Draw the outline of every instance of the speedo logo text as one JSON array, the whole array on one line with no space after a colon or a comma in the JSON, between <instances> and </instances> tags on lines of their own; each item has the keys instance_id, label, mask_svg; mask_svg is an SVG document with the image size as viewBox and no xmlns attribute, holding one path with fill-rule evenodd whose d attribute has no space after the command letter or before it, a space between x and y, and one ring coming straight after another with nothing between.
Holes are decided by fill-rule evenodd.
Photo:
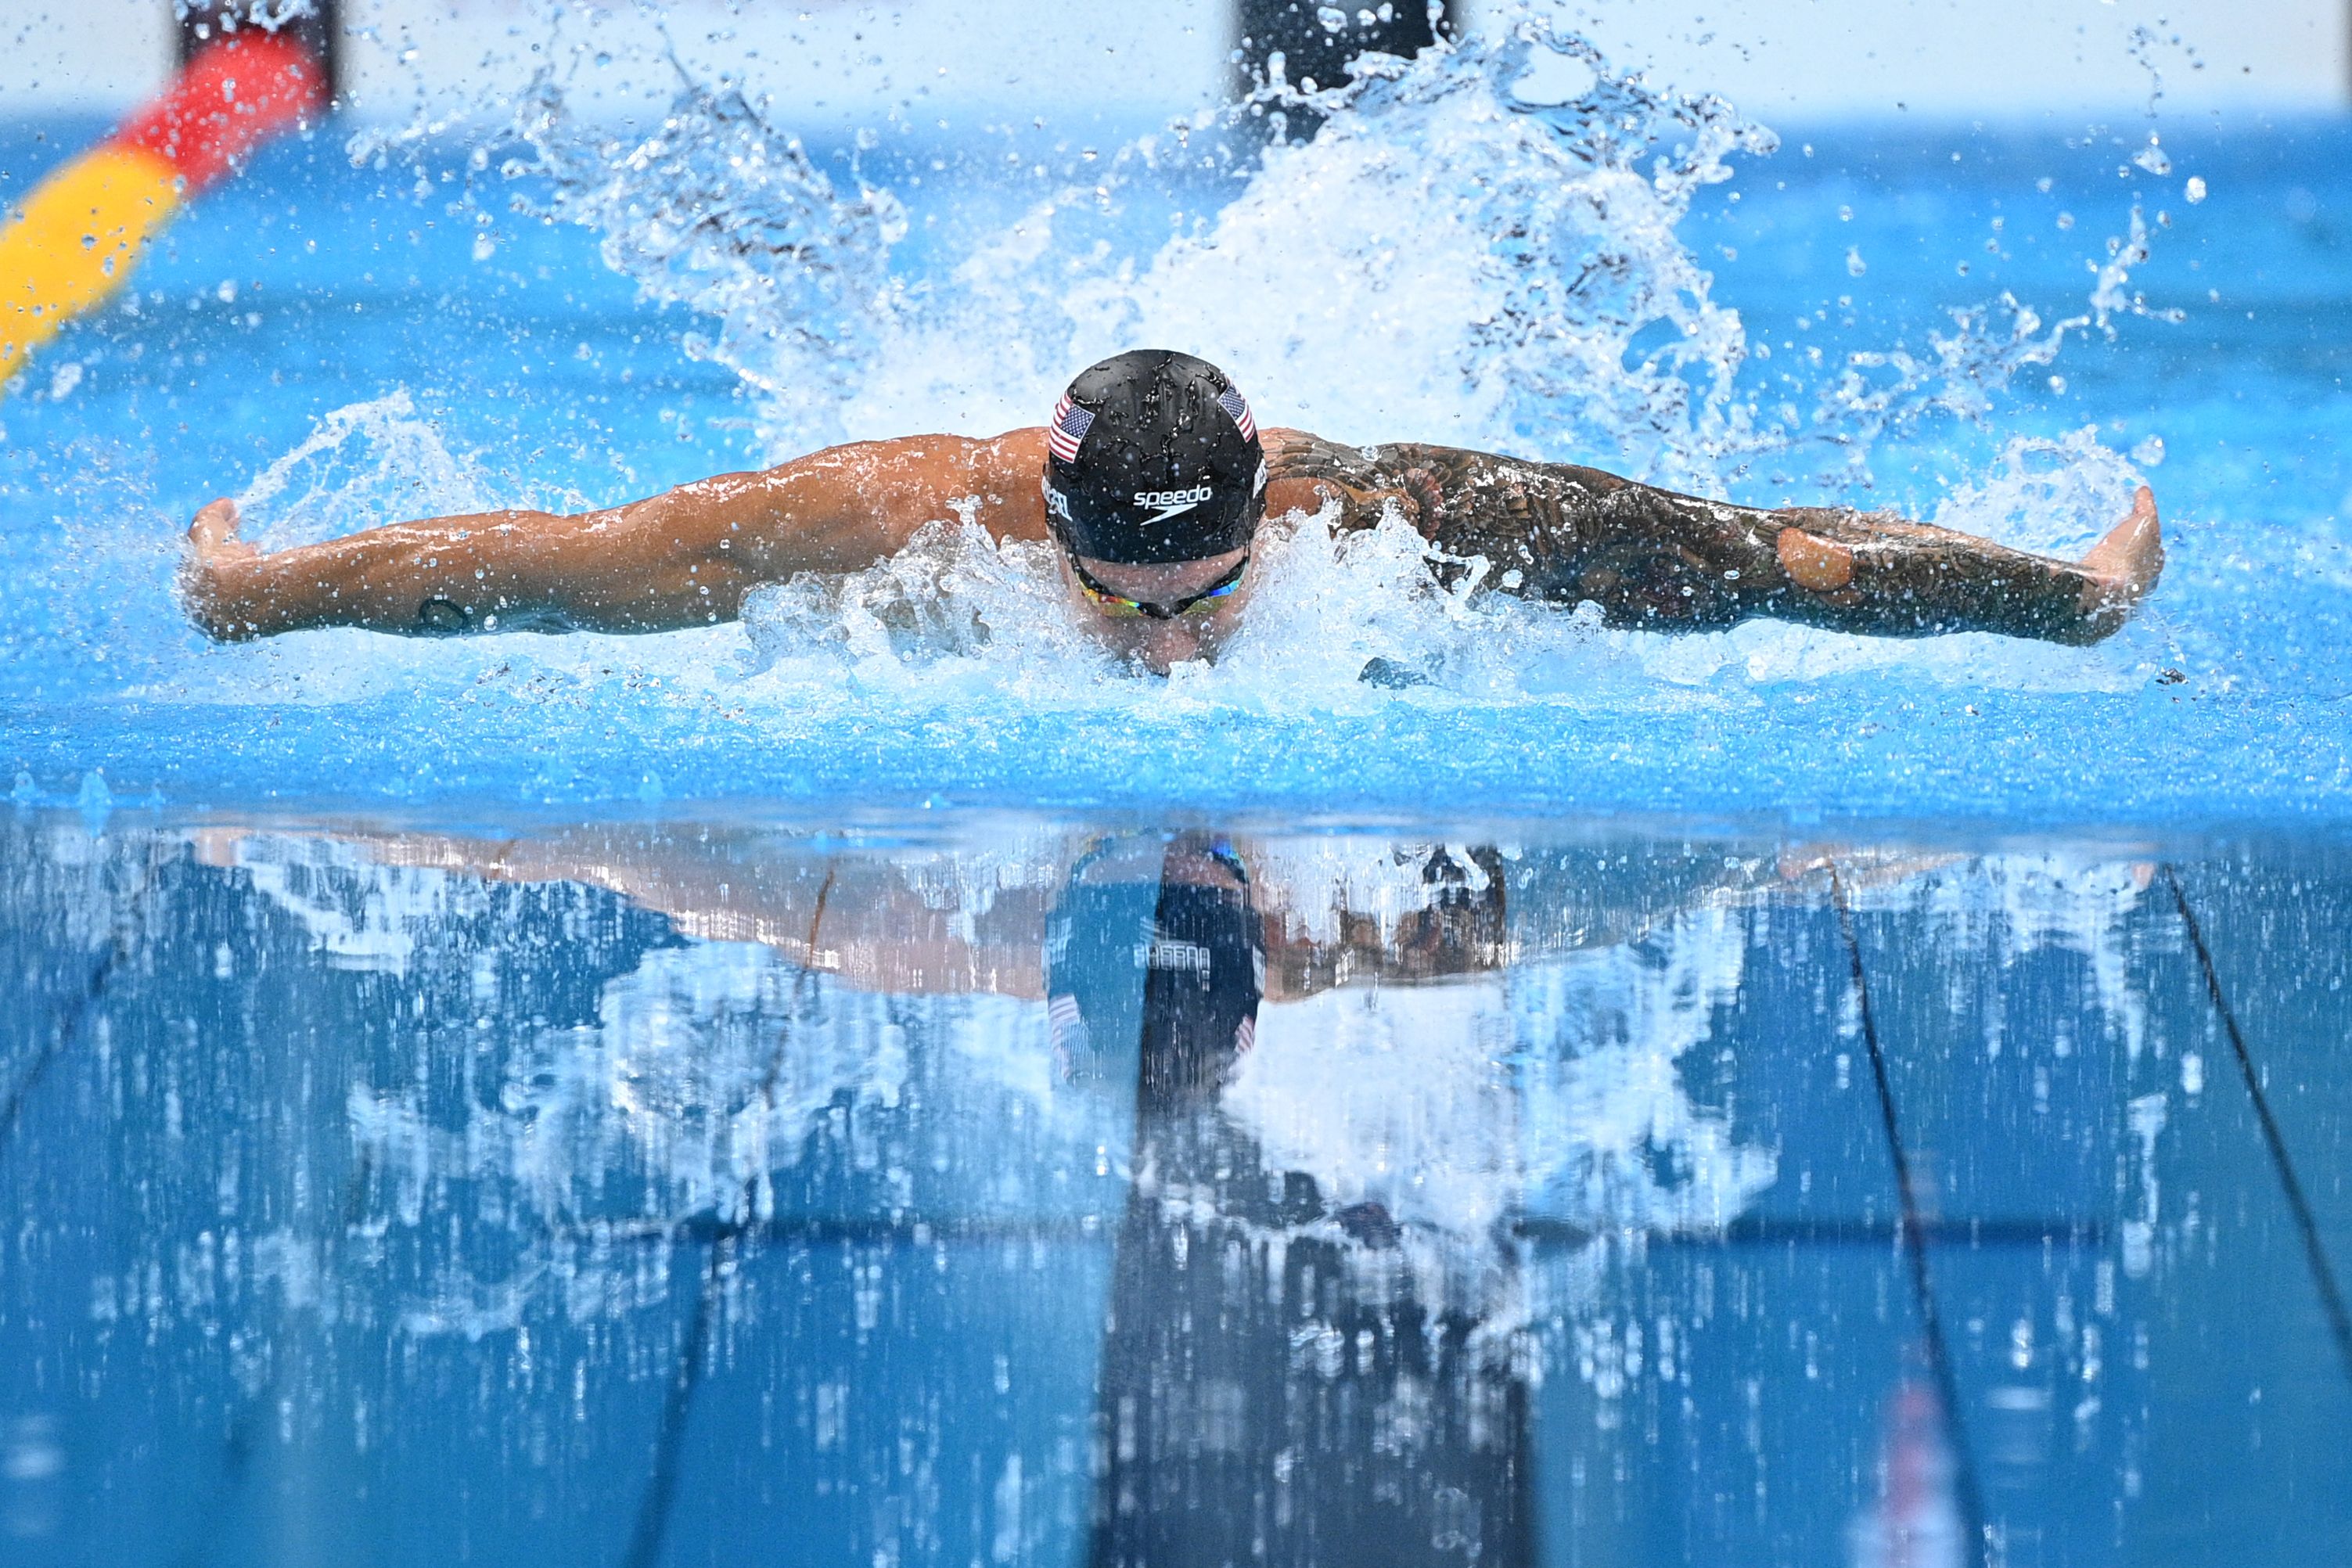
<instances>
[{"instance_id":1,"label":"speedo logo text","mask_svg":"<svg viewBox=\"0 0 2352 1568\"><path fill-rule=\"evenodd\" d=\"M1132 505L1158 509L1158 515L1147 521L1157 522L1189 510L1194 507L1213 498L1214 491L1212 486L1202 485L1192 489L1167 490L1134 491Z\"/></svg>"}]
</instances>

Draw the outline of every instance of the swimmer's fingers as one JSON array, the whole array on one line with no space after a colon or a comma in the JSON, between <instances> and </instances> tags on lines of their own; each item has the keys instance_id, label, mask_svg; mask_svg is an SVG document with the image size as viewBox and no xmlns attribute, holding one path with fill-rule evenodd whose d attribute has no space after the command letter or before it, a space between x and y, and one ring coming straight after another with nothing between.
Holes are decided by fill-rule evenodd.
<instances>
[{"instance_id":1,"label":"swimmer's fingers","mask_svg":"<svg viewBox=\"0 0 2352 1568\"><path fill-rule=\"evenodd\" d=\"M208 503L196 513L185 536L193 551L199 558L249 557L258 553L252 545L237 537L241 520L236 501L223 497Z\"/></svg>"},{"instance_id":2,"label":"swimmer's fingers","mask_svg":"<svg viewBox=\"0 0 2352 1568\"><path fill-rule=\"evenodd\" d=\"M2079 564L2092 580L2101 606L2126 608L2137 603L2157 583L2166 563L2161 524L2152 489L2144 484L2136 491L2132 511L2095 545Z\"/></svg>"},{"instance_id":3,"label":"swimmer's fingers","mask_svg":"<svg viewBox=\"0 0 2352 1568\"><path fill-rule=\"evenodd\" d=\"M186 534L188 552L179 574L178 587L184 609L206 635L220 641L243 640L257 634L252 623L231 607L238 596L232 578L248 575L236 571L239 565L259 560L259 551L236 536L240 520L235 501L222 498L210 502L197 512Z\"/></svg>"}]
</instances>

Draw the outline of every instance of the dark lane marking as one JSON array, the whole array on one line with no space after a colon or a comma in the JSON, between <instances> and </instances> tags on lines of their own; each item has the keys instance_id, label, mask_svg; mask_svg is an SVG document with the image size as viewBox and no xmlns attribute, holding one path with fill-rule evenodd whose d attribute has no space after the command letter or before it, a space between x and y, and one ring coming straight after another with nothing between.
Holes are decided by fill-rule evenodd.
<instances>
[{"instance_id":1,"label":"dark lane marking","mask_svg":"<svg viewBox=\"0 0 2352 1568\"><path fill-rule=\"evenodd\" d=\"M143 924L146 899L156 870L152 859L141 868L138 883L126 900L104 950L93 961L78 994L62 1008L47 1038L0 1103L0 1157L5 1157L16 1120L54 1061L78 1042L117 966L127 956Z\"/></svg>"},{"instance_id":2,"label":"dark lane marking","mask_svg":"<svg viewBox=\"0 0 2352 1568\"><path fill-rule=\"evenodd\" d=\"M9 1136L23 1107L45 1076L50 1065L79 1034L122 952L121 942L112 939L93 963L77 994L62 1007L45 1041L9 1089L5 1100L0 1100L0 1152L9 1147Z\"/></svg>"},{"instance_id":3,"label":"dark lane marking","mask_svg":"<svg viewBox=\"0 0 2352 1568\"><path fill-rule=\"evenodd\" d=\"M693 1316L665 1396L652 1466L628 1548L623 1559L623 1568L654 1568L661 1557L677 1479L678 1462L687 1424L706 1361L723 1276L734 1251L734 1243L723 1239L711 1245L698 1280Z\"/></svg>"},{"instance_id":4,"label":"dark lane marking","mask_svg":"<svg viewBox=\"0 0 2352 1568\"><path fill-rule=\"evenodd\" d=\"M780 1215L760 1220L730 1220L707 1212L675 1221L628 1220L560 1226L553 1234L591 1239L601 1245L701 1243L730 1239L751 1245L931 1245L935 1243L1078 1242L1107 1239L1112 1222L1096 1215L922 1217L847 1214ZM1749 1216L1716 1227L1653 1233L1645 1245L1664 1248L1715 1248L1772 1247L1884 1247L1902 1240L1903 1224L1882 1220ZM2097 1247L2108 1244L2113 1228L2105 1219L2007 1217L1918 1221L1914 1230L1924 1241L1969 1247ZM1569 1220L1527 1215L1507 1224L1508 1236L1538 1247L1582 1247L1601 1239L1604 1233Z\"/></svg>"},{"instance_id":5,"label":"dark lane marking","mask_svg":"<svg viewBox=\"0 0 2352 1568\"><path fill-rule=\"evenodd\" d=\"M2174 868L2168 863L2161 868L2184 927L2200 965L2210 998L2228 1037L2244 1084L2254 1108L2274 1169L2301 1236L2309 1266L2347 1376L2352 1376L2352 1316L2326 1251L2312 1208L2254 1065L2246 1041L2225 995L2211 953Z\"/></svg>"},{"instance_id":6,"label":"dark lane marking","mask_svg":"<svg viewBox=\"0 0 2352 1568\"><path fill-rule=\"evenodd\" d=\"M698 1281L693 1317L665 1397L653 1462L622 1568L654 1568L661 1558L677 1487L680 1450L695 1395L700 1382L723 1279L740 1247L742 1226L719 1219L710 1231L706 1262ZM837 872L829 868L813 912L803 963L795 978L792 1005L763 1076L759 1097L771 1120L775 1115L775 1094L793 1038L792 1022L800 1016L816 975L817 941ZM753 1174L744 1183L740 1211L747 1215L758 1212L760 1174ZM685 1238L687 1227L677 1227L668 1234Z\"/></svg>"},{"instance_id":7,"label":"dark lane marking","mask_svg":"<svg viewBox=\"0 0 2352 1568\"><path fill-rule=\"evenodd\" d=\"M1954 1456L1956 1486L1971 1568L1986 1568L1986 1522L1976 1463L1969 1439L1957 1383L1941 1322L1926 1248L1927 1227L1921 1219L1910 1162L1902 1137L1889 1073L1877 1031L1853 918L1840 871L1832 864L1832 896L1850 963L1851 975L1897 1184L1900 1210L1899 1244L1909 1265L1915 1298L1941 1405L1947 1441Z\"/></svg>"},{"instance_id":8,"label":"dark lane marking","mask_svg":"<svg viewBox=\"0 0 2352 1568\"><path fill-rule=\"evenodd\" d=\"M1713 1230L1686 1230L1651 1236L1647 1244L1653 1247L1882 1247L1901 1242L1906 1222L1830 1217L1742 1216ZM2046 1219L2029 1216L1999 1216L1984 1218L1916 1220L1909 1228L1925 1242L1969 1247L2097 1247L2105 1245L2113 1228L2103 1219ZM1529 1215L1514 1226L1515 1235L1536 1244L1580 1246L1598 1239L1599 1233L1566 1221Z\"/></svg>"}]
</instances>

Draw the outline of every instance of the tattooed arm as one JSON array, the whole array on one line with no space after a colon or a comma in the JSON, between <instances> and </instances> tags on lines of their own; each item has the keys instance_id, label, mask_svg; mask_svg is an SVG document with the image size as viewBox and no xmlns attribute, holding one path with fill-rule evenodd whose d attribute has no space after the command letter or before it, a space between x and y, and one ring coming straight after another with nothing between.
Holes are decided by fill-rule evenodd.
<instances>
[{"instance_id":1,"label":"tattooed arm","mask_svg":"<svg viewBox=\"0 0 2352 1568\"><path fill-rule=\"evenodd\" d=\"M2156 583L2164 560L2153 495L2143 487L2133 511L2079 563L2062 562L1886 515L1822 508L1754 509L1684 495L1576 465L1543 464L1418 443L1355 449L1286 429L1267 432L1269 512L1339 505L1342 528L1370 527L1391 506L1444 555L1486 560L1494 588L1551 603L1595 602L1610 625L1659 630L1721 629L1750 618L1768 617L1853 632L1903 637L1975 629L2084 645L2112 635Z\"/></svg>"}]
</instances>

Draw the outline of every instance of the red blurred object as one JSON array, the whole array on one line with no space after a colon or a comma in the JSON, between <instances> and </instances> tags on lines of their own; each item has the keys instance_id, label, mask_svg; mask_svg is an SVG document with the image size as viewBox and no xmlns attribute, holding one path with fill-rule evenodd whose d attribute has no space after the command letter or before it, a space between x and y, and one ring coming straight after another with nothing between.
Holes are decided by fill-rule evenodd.
<instances>
[{"instance_id":1,"label":"red blurred object","mask_svg":"<svg viewBox=\"0 0 2352 1568\"><path fill-rule=\"evenodd\" d=\"M201 50L169 89L123 123L112 140L159 155L180 171L190 195L218 179L269 136L322 114L329 105L328 77L320 62L295 38L251 30L226 37Z\"/></svg>"}]
</instances>

